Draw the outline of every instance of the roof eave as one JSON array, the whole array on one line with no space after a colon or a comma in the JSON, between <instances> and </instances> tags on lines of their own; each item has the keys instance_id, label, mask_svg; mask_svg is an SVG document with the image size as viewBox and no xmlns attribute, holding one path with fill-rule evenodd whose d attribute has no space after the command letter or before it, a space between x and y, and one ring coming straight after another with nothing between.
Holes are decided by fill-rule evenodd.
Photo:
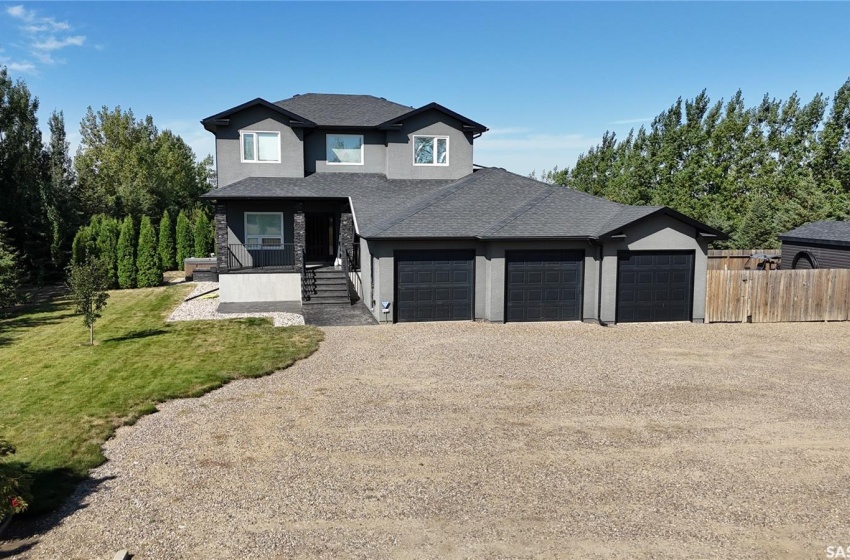
<instances>
[{"instance_id":1,"label":"roof eave","mask_svg":"<svg viewBox=\"0 0 850 560\"><path fill-rule=\"evenodd\" d=\"M679 212L668 207L662 207L639 218L608 231L602 233L597 237L601 240L609 240L620 235L625 228L630 227L643 222L659 214L665 214L686 224L694 228L699 236L709 238L713 241L729 239L729 236L723 232L710 227Z\"/></svg>"},{"instance_id":2,"label":"roof eave","mask_svg":"<svg viewBox=\"0 0 850 560\"><path fill-rule=\"evenodd\" d=\"M215 126L225 126L229 124L229 116L255 106L260 106L276 112L289 118L289 126L295 128L311 128L317 126L314 122L265 100L259 97L252 100L201 120L201 123L208 131L215 132Z\"/></svg>"},{"instance_id":3,"label":"roof eave","mask_svg":"<svg viewBox=\"0 0 850 560\"><path fill-rule=\"evenodd\" d=\"M850 240L819 239L815 238L791 236L785 235L779 235L778 237L780 241L784 242L799 243L818 245L824 245L835 246L850 247Z\"/></svg>"},{"instance_id":4,"label":"roof eave","mask_svg":"<svg viewBox=\"0 0 850 560\"><path fill-rule=\"evenodd\" d=\"M436 110L445 114L459 121L463 124L464 131L484 133L489 130L487 127L447 108L435 102L433 102L413 110L378 125L377 128L382 130L399 128L403 121L429 110Z\"/></svg>"}]
</instances>

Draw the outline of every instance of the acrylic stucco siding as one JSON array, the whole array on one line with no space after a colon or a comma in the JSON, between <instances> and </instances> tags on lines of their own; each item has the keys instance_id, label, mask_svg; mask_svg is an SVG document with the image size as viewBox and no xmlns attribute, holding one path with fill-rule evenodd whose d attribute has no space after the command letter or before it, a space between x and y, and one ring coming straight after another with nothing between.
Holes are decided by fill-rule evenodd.
<instances>
[{"instance_id":1,"label":"acrylic stucco siding","mask_svg":"<svg viewBox=\"0 0 850 560\"><path fill-rule=\"evenodd\" d=\"M431 110L412 117L404 121L402 130L387 130L387 177L391 179L459 179L471 173L473 164L473 148L472 133L464 133L460 122L435 110ZM413 166L413 135L433 135L449 137L449 165L445 166L430 165L420 166Z\"/></svg>"},{"instance_id":2,"label":"acrylic stucco siding","mask_svg":"<svg viewBox=\"0 0 850 560\"><path fill-rule=\"evenodd\" d=\"M366 131L355 129L331 130L317 129L306 134L304 142L305 150L305 170L307 174L315 172L326 173L376 173L385 174L387 169L386 158L386 133L382 131ZM335 134L360 135L364 137L363 165L347 164L327 164L327 136Z\"/></svg>"},{"instance_id":3,"label":"acrylic stucco siding","mask_svg":"<svg viewBox=\"0 0 850 560\"><path fill-rule=\"evenodd\" d=\"M287 117L263 107L253 107L230 116L230 124L226 127L220 127L216 134L216 154L218 177L218 186L222 187L246 177L304 177L303 130L298 128L292 128L286 124ZM279 132L281 144L281 163L250 163L241 161L241 151L240 134L242 130L256 131Z\"/></svg>"},{"instance_id":4,"label":"acrylic stucco siding","mask_svg":"<svg viewBox=\"0 0 850 560\"><path fill-rule=\"evenodd\" d=\"M618 251L694 251L694 267L692 321L703 322L705 314L705 301L707 256L707 242L697 238L696 229L668 216L658 216L653 219L638 223L624 230L626 237L621 241L608 241L604 244L602 270L602 297L601 318L602 322L614 322L616 318Z\"/></svg>"},{"instance_id":5,"label":"acrylic stucco siding","mask_svg":"<svg viewBox=\"0 0 850 560\"><path fill-rule=\"evenodd\" d=\"M395 251L415 250L465 249L474 251L474 318L495 322L503 322L505 318L506 252L511 251L558 249L584 250L582 318L586 320L596 320L598 286L597 281L599 268L595 250L586 242L562 242L546 241L531 243L527 242L467 241L397 241L373 240L365 243L361 239L361 262L363 269L363 280L367 305L375 300L373 312L377 318L383 319L380 301L390 301L395 306ZM375 273L373 299L369 298L372 269Z\"/></svg>"},{"instance_id":6,"label":"acrylic stucco siding","mask_svg":"<svg viewBox=\"0 0 850 560\"><path fill-rule=\"evenodd\" d=\"M262 273L256 272L245 274L220 274L219 279L219 286L220 302L225 303L260 302L273 302L284 301L301 302L301 273Z\"/></svg>"}]
</instances>

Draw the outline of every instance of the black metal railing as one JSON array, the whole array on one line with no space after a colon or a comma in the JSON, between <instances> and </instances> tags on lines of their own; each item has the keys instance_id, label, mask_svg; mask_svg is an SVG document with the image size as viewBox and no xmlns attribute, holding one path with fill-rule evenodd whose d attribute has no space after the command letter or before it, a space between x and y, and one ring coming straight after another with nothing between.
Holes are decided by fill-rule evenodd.
<instances>
[{"instance_id":1,"label":"black metal railing","mask_svg":"<svg viewBox=\"0 0 850 560\"><path fill-rule=\"evenodd\" d=\"M317 294L315 272L312 270L308 270L306 266L306 252L302 247L301 252L301 277L302 299L304 301L310 300L312 296Z\"/></svg>"},{"instance_id":2,"label":"black metal railing","mask_svg":"<svg viewBox=\"0 0 850 560\"><path fill-rule=\"evenodd\" d=\"M284 244L273 246L254 244L230 244L228 248L228 266L229 270L294 267L295 263L295 244Z\"/></svg>"},{"instance_id":3,"label":"black metal railing","mask_svg":"<svg viewBox=\"0 0 850 560\"><path fill-rule=\"evenodd\" d=\"M350 270L355 271L360 271L360 243L354 243L352 247L352 252L349 257L350 261Z\"/></svg>"}]
</instances>

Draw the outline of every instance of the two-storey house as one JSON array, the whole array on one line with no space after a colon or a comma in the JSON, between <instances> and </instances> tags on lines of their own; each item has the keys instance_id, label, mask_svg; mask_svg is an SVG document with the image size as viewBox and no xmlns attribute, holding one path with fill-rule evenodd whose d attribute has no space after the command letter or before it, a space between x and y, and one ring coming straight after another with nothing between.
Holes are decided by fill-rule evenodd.
<instances>
[{"instance_id":1,"label":"two-storey house","mask_svg":"<svg viewBox=\"0 0 850 560\"><path fill-rule=\"evenodd\" d=\"M218 187L204 196L215 201L216 243L221 302L293 301L308 304L361 300L379 320L403 321L480 319L498 322L551 320L628 321L703 320L707 242L724 234L668 208L625 206L563 187L549 185L496 168L474 166L474 142L488 128L435 102L416 109L368 95L306 94L272 103L259 98L202 120L203 126L215 135Z\"/></svg>"}]
</instances>

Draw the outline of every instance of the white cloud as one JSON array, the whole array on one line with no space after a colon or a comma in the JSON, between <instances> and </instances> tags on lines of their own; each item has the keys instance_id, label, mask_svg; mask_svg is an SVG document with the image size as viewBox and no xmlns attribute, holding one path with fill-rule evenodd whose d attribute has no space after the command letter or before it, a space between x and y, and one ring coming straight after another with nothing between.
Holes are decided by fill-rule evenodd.
<instances>
[{"instance_id":1,"label":"white cloud","mask_svg":"<svg viewBox=\"0 0 850 560\"><path fill-rule=\"evenodd\" d=\"M22 5L17 5L15 6L10 6L6 8L6 12L9 16L26 21L29 21L32 16L32 12L27 11Z\"/></svg>"},{"instance_id":2,"label":"white cloud","mask_svg":"<svg viewBox=\"0 0 850 560\"><path fill-rule=\"evenodd\" d=\"M528 134L520 136L505 138L497 137L488 139L486 133L475 143L489 151L530 151L587 148L593 145L593 139L580 134Z\"/></svg>"},{"instance_id":3,"label":"white cloud","mask_svg":"<svg viewBox=\"0 0 850 560\"><path fill-rule=\"evenodd\" d=\"M61 49L70 46L83 46L86 38L83 36L77 35L79 36L71 36L60 40L53 36L47 38L46 40L34 43L32 47L37 50L42 51L52 51Z\"/></svg>"},{"instance_id":4,"label":"white cloud","mask_svg":"<svg viewBox=\"0 0 850 560\"><path fill-rule=\"evenodd\" d=\"M85 43L86 37L82 35L69 35L68 32L72 30L72 26L66 21L59 21L52 17L44 16L37 11L28 9L21 5L15 5L5 8L6 15L21 22L19 30L27 44L23 49L28 51L28 55L43 64L54 64L61 61L54 58L52 54L68 47L82 47ZM37 71L37 66L32 61L22 61L18 62L6 61L5 63L10 70L33 73Z\"/></svg>"},{"instance_id":5,"label":"white cloud","mask_svg":"<svg viewBox=\"0 0 850 560\"><path fill-rule=\"evenodd\" d=\"M618 125L635 124L647 122L652 121L654 117L645 117L641 118L636 118L614 121L607 124L611 125Z\"/></svg>"},{"instance_id":6,"label":"white cloud","mask_svg":"<svg viewBox=\"0 0 850 560\"><path fill-rule=\"evenodd\" d=\"M0 58L0 66L5 66L10 72L28 73L32 74L36 73L36 67L32 62L26 61L22 61L18 62L3 58Z\"/></svg>"}]
</instances>

